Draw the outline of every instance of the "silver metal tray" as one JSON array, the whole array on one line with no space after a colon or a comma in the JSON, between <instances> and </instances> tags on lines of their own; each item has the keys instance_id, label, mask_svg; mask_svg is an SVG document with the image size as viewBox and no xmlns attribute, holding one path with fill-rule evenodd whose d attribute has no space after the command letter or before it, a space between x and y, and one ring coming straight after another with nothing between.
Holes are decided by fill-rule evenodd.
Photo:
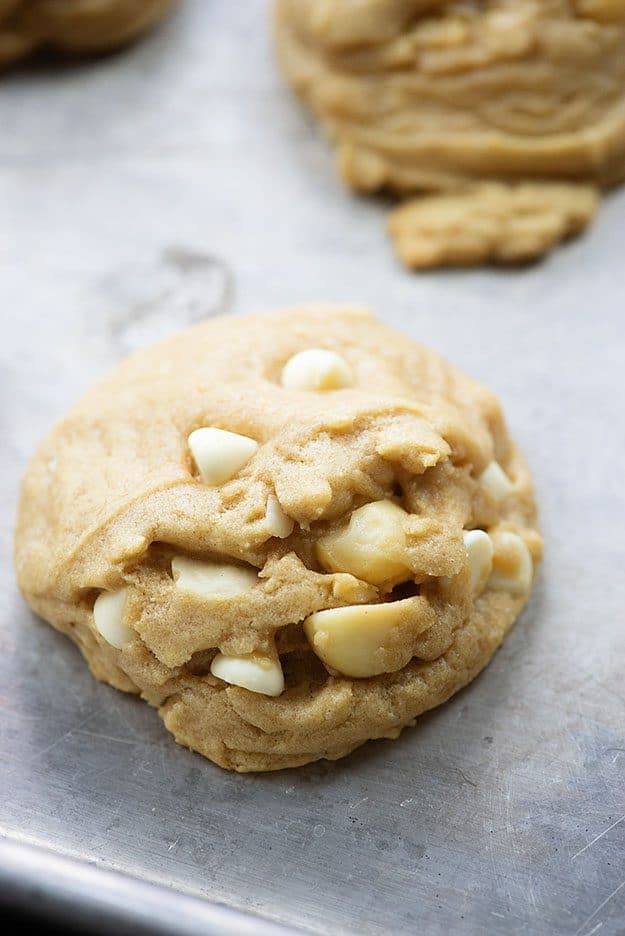
<instances>
[{"instance_id":1,"label":"silver metal tray","mask_svg":"<svg viewBox=\"0 0 625 936\"><path fill-rule=\"evenodd\" d=\"M336 180L327 146L286 90L273 65L263 1L187 0L178 13L139 45L117 56L64 68L39 66L4 76L0 84L0 295L2 384L2 548L0 602L0 829L7 838L0 850L0 896L5 902L30 900L110 929L124 919L157 932L271 932L273 923L317 933L538 934L603 935L625 933L625 632L623 427L625 191L611 195L591 233L529 269L409 275L397 266L384 236L384 205L350 196ZM11 528L19 477L39 437L81 391L128 349L205 313L248 311L309 300L356 300L372 305L384 319L431 345L496 390L535 473L547 554L531 605L483 676L396 741L371 744L344 761L264 776L232 776L174 744L148 706L93 681L75 648L28 612L14 586L11 565Z\"/></svg>"}]
</instances>

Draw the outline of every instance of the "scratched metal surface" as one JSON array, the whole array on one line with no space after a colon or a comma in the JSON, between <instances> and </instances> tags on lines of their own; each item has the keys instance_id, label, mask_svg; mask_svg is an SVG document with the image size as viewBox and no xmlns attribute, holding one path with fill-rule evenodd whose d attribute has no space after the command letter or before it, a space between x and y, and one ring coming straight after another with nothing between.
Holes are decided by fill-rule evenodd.
<instances>
[{"instance_id":1,"label":"scratched metal surface","mask_svg":"<svg viewBox=\"0 0 625 936\"><path fill-rule=\"evenodd\" d=\"M180 12L141 44L119 56L66 69L44 66L3 77L0 87L0 309L2 321L2 527L0 667L0 829L18 839L318 933L539 934L602 935L625 933L625 631L623 423L625 191L610 196L590 235L556 252L545 264L514 272L485 271L414 276L399 269L384 238L384 205L350 197L336 181L327 147L274 72L261 1L188 0ZM205 313L246 311L309 299L365 301L390 322L432 345L498 391L535 473L547 546L546 559L530 606L487 671L451 703L424 718L398 741L372 744L342 762L266 776L232 776L173 744L148 706L93 681L75 648L28 612L12 584L10 530L19 476L39 437L85 387L127 350Z\"/></svg>"}]
</instances>

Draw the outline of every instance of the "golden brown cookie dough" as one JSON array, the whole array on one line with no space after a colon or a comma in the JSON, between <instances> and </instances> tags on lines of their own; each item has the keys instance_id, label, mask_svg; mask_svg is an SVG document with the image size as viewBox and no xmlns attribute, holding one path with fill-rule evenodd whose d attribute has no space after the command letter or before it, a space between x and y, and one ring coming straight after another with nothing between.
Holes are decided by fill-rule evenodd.
<instances>
[{"instance_id":1,"label":"golden brown cookie dough","mask_svg":"<svg viewBox=\"0 0 625 936\"><path fill-rule=\"evenodd\" d=\"M284 70L296 90L310 106L335 144L340 171L348 186L366 192L387 189L400 194L431 192L423 213L416 204L391 219L390 232L401 259L411 267L496 261L509 262L536 257L570 234L580 231L593 217L597 187L613 184L625 177L625 0L342 0L276 0L277 47ZM562 211L562 186L542 188L543 210L526 212L515 185L535 181L567 183L565 199L570 209ZM509 244L512 230L523 226L523 249L499 250L484 243L474 219L475 210L485 226ZM423 217L435 231L432 250L409 245L421 239ZM459 226L466 229L467 240L476 232L476 247L459 246ZM546 215L552 215L549 237L544 232ZM480 185L486 181L499 183L497 189Z\"/></svg>"},{"instance_id":2,"label":"golden brown cookie dough","mask_svg":"<svg viewBox=\"0 0 625 936\"><path fill-rule=\"evenodd\" d=\"M11 64L41 48L49 48L65 52L82 54L109 51L134 39L158 21L172 5L173 0L0 0L0 68Z\"/></svg>"},{"instance_id":3,"label":"golden brown cookie dough","mask_svg":"<svg viewBox=\"0 0 625 936\"><path fill-rule=\"evenodd\" d=\"M243 771L275 769L343 756L370 738L394 737L419 714L446 700L484 668L527 600L541 549L531 480L525 462L508 435L497 398L429 350L375 320L365 309L341 306L310 306L257 316L210 320L126 359L78 402L41 445L24 478L16 534L16 569L21 590L35 611L78 644L96 676L153 704L176 739L227 768Z\"/></svg>"},{"instance_id":4,"label":"golden brown cookie dough","mask_svg":"<svg viewBox=\"0 0 625 936\"><path fill-rule=\"evenodd\" d=\"M413 268L427 268L448 265L471 265L490 261L504 263L521 263L539 258L562 239L581 231L594 216L598 202L598 193L593 187L558 183L521 183L517 185L490 182L474 186L458 192L430 195L409 199L389 214L389 230L399 256L406 266Z\"/></svg>"}]
</instances>

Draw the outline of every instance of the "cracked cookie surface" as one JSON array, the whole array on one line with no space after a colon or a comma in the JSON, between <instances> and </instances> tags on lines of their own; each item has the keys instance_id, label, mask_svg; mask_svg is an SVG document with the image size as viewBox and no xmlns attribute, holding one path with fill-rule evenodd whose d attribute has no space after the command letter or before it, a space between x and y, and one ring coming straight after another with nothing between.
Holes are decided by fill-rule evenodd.
<instances>
[{"instance_id":1,"label":"cracked cookie surface","mask_svg":"<svg viewBox=\"0 0 625 936\"><path fill-rule=\"evenodd\" d=\"M35 611L78 644L95 676L154 704L175 738L227 768L243 771L276 769L344 755L371 738L396 737L417 715L449 698L485 666L526 602L541 551L531 480L525 462L508 434L497 398L432 352L378 322L366 310L343 306L308 306L264 315L210 320L128 358L83 397L40 446L23 481L16 536L16 569L21 590Z\"/></svg>"},{"instance_id":2,"label":"cracked cookie surface","mask_svg":"<svg viewBox=\"0 0 625 936\"><path fill-rule=\"evenodd\" d=\"M583 229L595 213L599 187L615 183L625 177L625 0L348 0L334 4L321 0L276 0L276 33L278 54L287 78L316 115L336 148L339 169L346 184L359 191L390 190L401 195L430 192L424 209L415 204L391 221L390 234L400 258L409 267L527 260L546 252L557 242ZM527 214L523 203L535 198L530 185L520 199L515 186L519 183L567 183L559 186L542 185L540 209ZM420 244L424 220L435 230L432 250ZM472 213L477 208L482 225L477 226ZM511 249L498 250L499 239Z\"/></svg>"}]
</instances>

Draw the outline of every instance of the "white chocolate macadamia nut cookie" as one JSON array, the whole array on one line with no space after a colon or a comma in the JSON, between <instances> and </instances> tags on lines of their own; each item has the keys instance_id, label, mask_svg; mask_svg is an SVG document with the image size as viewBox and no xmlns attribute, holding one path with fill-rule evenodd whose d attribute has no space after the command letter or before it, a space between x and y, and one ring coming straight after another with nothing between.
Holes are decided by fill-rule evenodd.
<instances>
[{"instance_id":1,"label":"white chocolate macadamia nut cookie","mask_svg":"<svg viewBox=\"0 0 625 936\"><path fill-rule=\"evenodd\" d=\"M287 79L316 116L336 150L339 170L347 186L362 192L389 190L408 199L391 212L388 228L398 256L410 268L533 261L562 241L584 229L597 212L601 189L625 178L625 0L335 0L275 0L277 52Z\"/></svg>"},{"instance_id":2,"label":"white chocolate macadamia nut cookie","mask_svg":"<svg viewBox=\"0 0 625 936\"><path fill-rule=\"evenodd\" d=\"M130 42L160 20L175 0L0 0L0 68L7 66L41 49L50 49L73 54L89 54L109 51Z\"/></svg>"},{"instance_id":3,"label":"white chocolate macadamia nut cookie","mask_svg":"<svg viewBox=\"0 0 625 936\"><path fill-rule=\"evenodd\" d=\"M541 550L531 480L523 458L509 436L496 397L433 352L386 327L365 310L344 306L307 306L264 315L210 320L129 357L87 393L49 435L31 462L23 483L16 536L16 569L21 590L35 611L78 644L96 677L150 702L178 741L226 768L242 771L269 770L342 757L369 739L394 737L419 714L445 701L483 669L528 599Z\"/></svg>"}]
</instances>

